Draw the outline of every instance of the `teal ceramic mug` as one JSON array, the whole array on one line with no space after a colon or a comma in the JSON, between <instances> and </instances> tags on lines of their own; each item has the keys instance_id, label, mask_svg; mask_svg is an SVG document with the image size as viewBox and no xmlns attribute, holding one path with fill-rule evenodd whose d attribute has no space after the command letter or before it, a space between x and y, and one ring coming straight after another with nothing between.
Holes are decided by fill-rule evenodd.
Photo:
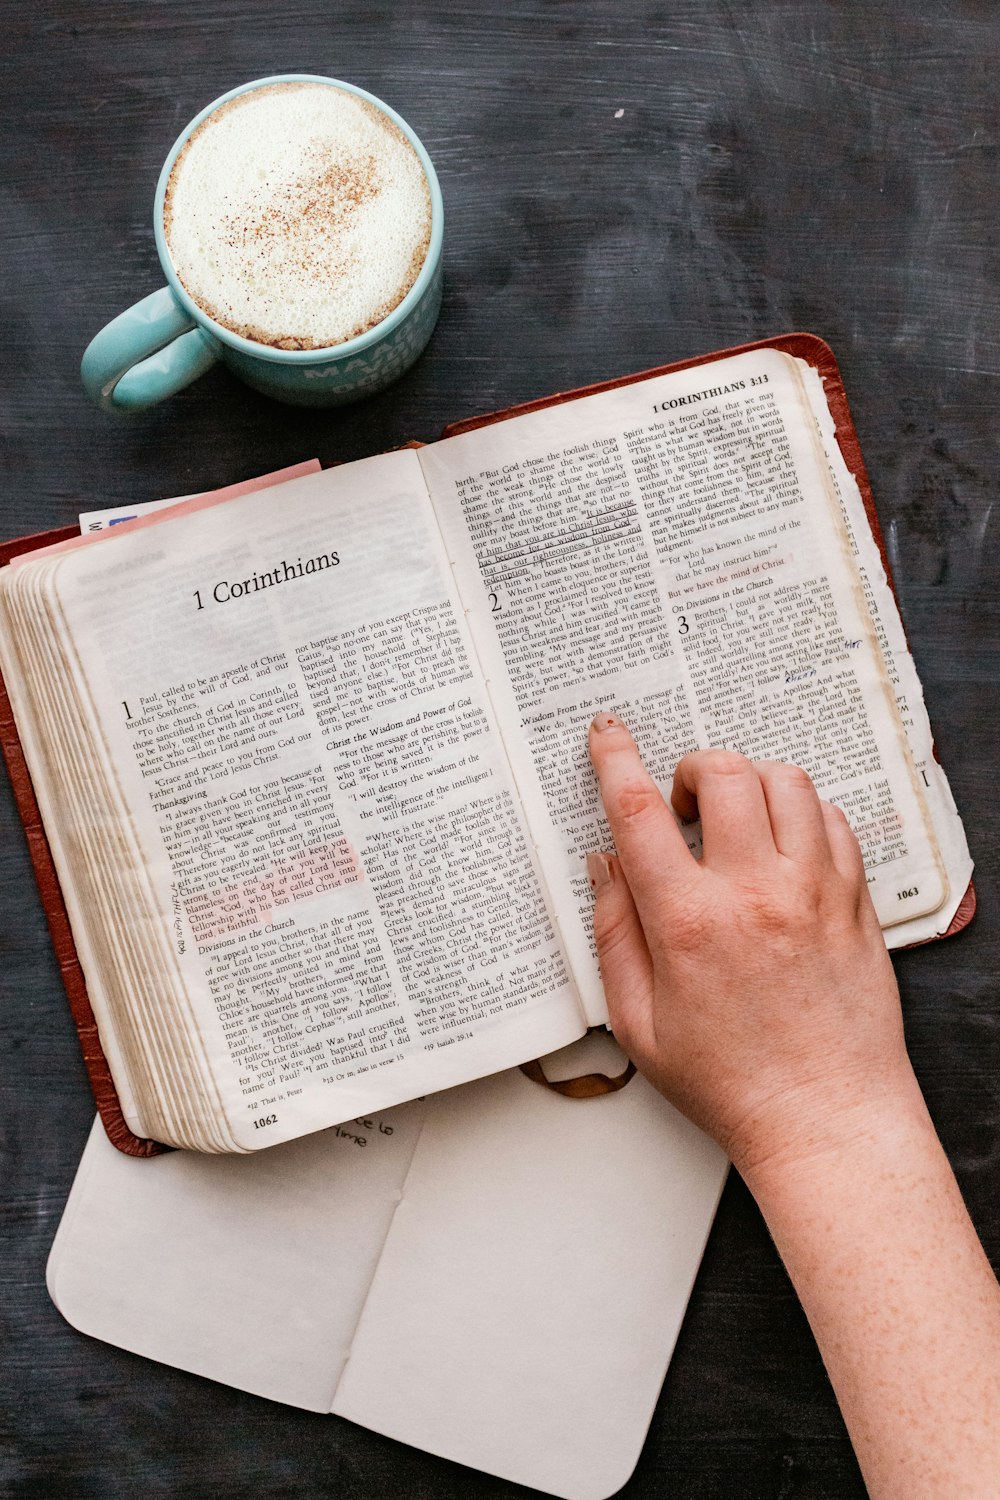
<instances>
[{"instance_id":1,"label":"teal ceramic mug","mask_svg":"<svg viewBox=\"0 0 1000 1500\"><path fill-rule=\"evenodd\" d=\"M155 196L154 231L158 254L167 284L115 318L94 338L84 355L80 372L87 392L104 410L130 412L146 409L185 387L220 360L252 388L280 400L303 406L328 406L354 401L384 388L404 373L422 352L434 328L441 302L442 276L443 205L437 177L427 152L409 126L388 105L354 85L316 75L288 74L256 80L229 91L203 109L178 138L161 171ZM184 289L172 265L164 229L164 200L173 164L193 131L218 107L251 89L287 82L323 83L360 97L387 116L407 137L423 166L431 196L431 231L428 250L416 280L401 302L379 323L355 338L321 348L287 350L256 343L215 322Z\"/></svg>"}]
</instances>

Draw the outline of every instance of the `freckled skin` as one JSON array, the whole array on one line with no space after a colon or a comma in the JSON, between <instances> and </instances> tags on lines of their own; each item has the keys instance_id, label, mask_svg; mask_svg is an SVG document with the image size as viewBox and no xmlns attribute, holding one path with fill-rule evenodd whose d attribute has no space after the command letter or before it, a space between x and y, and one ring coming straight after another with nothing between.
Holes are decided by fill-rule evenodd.
<instances>
[{"instance_id":1,"label":"freckled skin","mask_svg":"<svg viewBox=\"0 0 1000 1500\"><path fill-rule=\"evenodd\" d=\"M595 934L612 1026L628 1054L657 1087L727 1150L756 1198L813 1328L873 1500L996 1500L1000 1495L1000 1289L976 1236L907 1057L895 977L868 893L860 850L843 814L820 800L804 772L719 750L686 755L676 770L671 802L681 818L701 817L705 858L696 864L624 725L605 713L593 722L589 746L618 853L587 859L595 898Z\"/></svg>"}]
</instances>

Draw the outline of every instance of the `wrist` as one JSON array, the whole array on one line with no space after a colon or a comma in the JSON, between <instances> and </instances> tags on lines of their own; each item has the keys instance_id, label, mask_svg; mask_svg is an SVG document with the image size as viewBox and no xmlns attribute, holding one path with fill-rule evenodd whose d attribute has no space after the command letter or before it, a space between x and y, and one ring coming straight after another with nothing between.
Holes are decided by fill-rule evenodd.
<instances>
[{"instance_id":1,"label":"wrist","mask_svg":"<svg viewBox=\"0 0 1000 1500\"><path fill-rule=\"evenodd\" d=\"M846 1078L791 1090L780 1100L774 1101L756 1118L746 1121L730 1145L730 1157L758 1202L803 1174L814 1180L833 1164L844 1165L898 1148L915 1137L937 1139L923 1097L908 1060L889 1077L877 1078L861 1088Z\"/></svg>"}]
</instances>

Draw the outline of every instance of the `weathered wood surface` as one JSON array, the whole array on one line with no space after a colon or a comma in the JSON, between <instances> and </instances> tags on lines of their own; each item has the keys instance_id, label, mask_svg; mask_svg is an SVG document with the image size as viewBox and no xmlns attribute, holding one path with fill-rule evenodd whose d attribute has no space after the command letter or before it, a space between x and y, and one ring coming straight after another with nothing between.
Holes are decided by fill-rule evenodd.
<instances>
[{"instance_id":1,"label":"weathered wood surface","mask_svg":"<svg viewBox=\"0 0 1000 1500\"><path fill-rule=\"evenodd\" d=\"M4 9L2 58L2 531L9 535L69 522L81 507L204 489L316 454L326 464L435 434L448 419L796 327L822 333L838 353L860 431L940 749L978 859L979 917L962 938L899 958L911 1053L989 1253L1000 1256L1000 1061L996 739L1000 662L997 378L1000 373L997 194L999 10L979 0L733 3L723 0L476 4L296 3L41 0ZM445 311L426 357L392 392L337 414L295 412L249 393L220 368L171 403L132 421L103 416L84 402L76 371L86 341L112 314L159 284L150 217L156 172L178 130L205 102L244 79L298 69L351 79L390 101L420 132L440 172L447 210ZM311 1417L188 1377L82 1338L62 1323L44 1293L44 1261L93 1113L6 783L2 788L0 1064L3 1070L2 1214L3 1346L0 1493L18 1499L227 1496L462 1499L525 1493L329 1418ZM864 1491L809 1332L748 1194L729 1183L678 1349L628 1498L849 1500Z\"/></svg>"}]
</instances>

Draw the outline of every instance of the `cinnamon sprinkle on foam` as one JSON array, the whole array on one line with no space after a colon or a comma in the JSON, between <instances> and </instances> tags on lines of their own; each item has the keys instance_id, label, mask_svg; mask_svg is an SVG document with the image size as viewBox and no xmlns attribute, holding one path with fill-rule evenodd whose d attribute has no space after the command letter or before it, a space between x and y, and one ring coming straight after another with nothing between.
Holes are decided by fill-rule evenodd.
<instances>
[{"instance_id":1,"label":"cinnamon sprinkle on foam","mask_svg":"<svg viewBox=\"0 0 1000 1500\"><path fill-rule=\"evenodd\" d=\"M164 228L173 265L188 294L217 322L249 340L285 350L334 346L373 328L401 301L415 281L426 256L431 230L430 190L420 161L406 135L371 103L330 85L303 83L272 84L236 97L211 114L186 142L171 172L165 199Z\"/></svg>"}]
</instances>

